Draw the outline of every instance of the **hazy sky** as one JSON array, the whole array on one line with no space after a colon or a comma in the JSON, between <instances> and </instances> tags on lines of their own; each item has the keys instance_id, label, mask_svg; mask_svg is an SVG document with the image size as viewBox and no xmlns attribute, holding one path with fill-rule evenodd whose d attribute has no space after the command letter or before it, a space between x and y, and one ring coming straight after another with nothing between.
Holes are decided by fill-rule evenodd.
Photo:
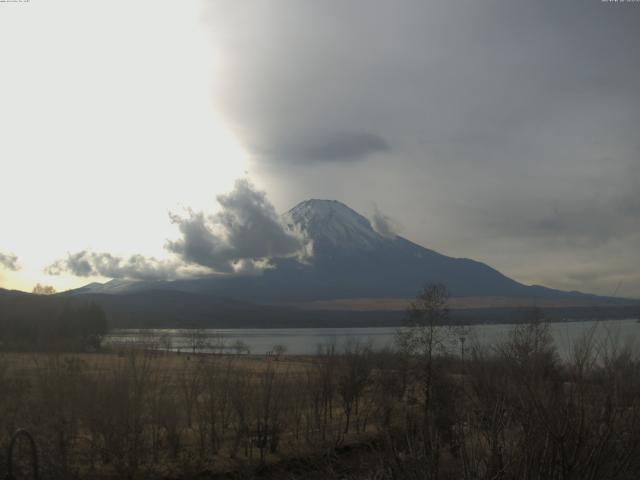
<instances>
[{"instance_id":1,"label":"hazy sky","mask_svg":"<svg viewBox=\"0 0 640 480\"><path fill-rule=\"evenodd\" d=\"M3 181L0 190L0 285L28 289L37 281L63 288L140 268L160 275L176 261L188 259L189 232L210 233L199 238L224 260L242 260L242 248L219 247L218 238L235 238L224 219L224 207L265 206L260 218L273 229L275 251L286 252L289 240L272 225L271 204L280 212L307 198L335 198L370 216L389 217L401 235L442 253L482 260L517 280L560 288L640 297L640 3L614 3L597 0L315 1L54 1L33 0L24 4L0 4L0 162ZM241 188L215 202L245 175L268 195L236 203ZM42 269L62 260L57 276L45 274ZM247 237L241 244L254 247Z\"/></svg>"}]
</instances>

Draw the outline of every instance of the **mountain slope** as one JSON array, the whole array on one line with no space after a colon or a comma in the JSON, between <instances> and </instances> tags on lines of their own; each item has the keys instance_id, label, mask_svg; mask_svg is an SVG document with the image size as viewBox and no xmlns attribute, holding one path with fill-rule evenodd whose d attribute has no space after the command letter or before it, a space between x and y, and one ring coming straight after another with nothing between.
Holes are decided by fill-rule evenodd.
<instances>
[{"instance_id":1,"label":"mountain slope","mask_svg":"<svg viewBox=\"0 0 640 480\"><path fill-rule=\"evenodd\" d=\"M74 292L83 293L116 294L149 290L172 290L230 298L255 303L295 303L334 299L361 298L411 298L425 283L443 283L453 296L464 297L476 296L576 299L598 302L613 300L574 292L564 292L537 286L527 286L511 279L485 264L470 259L449 257L423 247L399 236L386 237L375 231L368 220L344 204L333 200L306 200L283 215L283 220L290 228L303 236L311 244L313 255L304 261L293 259L275 260L273 267L256 276L222 276L167 282L139 282L113 281L103 285L90 285Z\"/></svg>"},{"instance_id":2,"label":"mountain slope","mask_svg":"<svg viewBox=\"0 0 640 480\"><path fill-rule=\"evenodd\" d=\"M291 230L299 231L306 238L312 240L314 247L314 253L318 254L332 249L348 251L370 251L382 248L391 244L389 240L373 230L370 221L345 205L335 200L319 200L313 199L302 202L284 214L283 218Z\"/></svg>"}]
</instances>

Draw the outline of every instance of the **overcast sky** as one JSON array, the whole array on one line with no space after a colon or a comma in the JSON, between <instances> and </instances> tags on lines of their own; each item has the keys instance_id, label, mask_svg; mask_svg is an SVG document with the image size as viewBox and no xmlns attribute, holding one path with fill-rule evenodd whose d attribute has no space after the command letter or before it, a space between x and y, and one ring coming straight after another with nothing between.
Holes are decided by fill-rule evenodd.
<instances>
[{"instance_id":1,"label":"overcast sky","mask_svg":"<svg viewBox=\"0 0 640 480\"><path fill-rule=\"evenodd\" d=\"M216 210L216 197L232 189L234 180L246 174L280 212L307 198L339 199L367 216L385 215L406 238L442 253L479 259L521 282L640 298L640 3L614 3L597 0L315 1L74 1L46 2L34 0L26 4L0 4L0 157L2 164L0 259L0 284L25 288L37 280L64 287L87 283L87 277L44 275L42 269L67 254L87 250L124 255L170 255L165 245L183 245L166 212L181 207Z\"/></svg>"}]
</instances>

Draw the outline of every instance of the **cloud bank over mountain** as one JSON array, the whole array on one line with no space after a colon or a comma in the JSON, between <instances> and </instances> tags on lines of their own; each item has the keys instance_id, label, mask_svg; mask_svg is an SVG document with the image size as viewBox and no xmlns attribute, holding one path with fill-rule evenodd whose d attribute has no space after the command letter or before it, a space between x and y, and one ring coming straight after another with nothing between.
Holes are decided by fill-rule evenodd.
<instances>
[{"instance_id":1,"label":"cloud bank over mountain","mask_svg":"<svg viewBox=\"0 0 640 480\"><path fill-rule=\"evenodd\" d=\"M99 253L86 250L68 254L66 258L59 259L44 270L51 275L66 273L81 277L103 277L117 279L148 280L165 280L194 277L216 273L256 273L269 266L269 262L274 259L299 255L305 249L302 240L284 225L264 192L258 191L246 178L236 181L234 191L216 198L221 210L212 214L187 210L185 215L170 214L170 220L177 226L180 235L179 239L167 241L165 249L174 256L170 259L158 259L137 254L126 257L119 256L109 253Z\"/></svg>"},{"instance_id":2,"label":"cloud bank over mountain","mask_svg":"<svg viewBox=\"0 0 640 480\"><path fill-rule=\"evenodd\" d=\"M622 279L628 294L640 295L640 274L631 267L640 264L639 179L640 67L640 9L629 3L573 0L401 1L393 3L363 0L345 2L277 1L262 5L225 0L206 5L212 41L219 52L219 75L214 86L217 103L253 158L253 168L273 193L274 203L284 209L302 198L339 198L362 212L374 200L402 224L408 237L452 255L472 254L520 278L567 288L585 288L609 294ZM591 275L586 284L566 276L565 272Z\"/></svg>"},{"instance_id":3,"label":"cloud bank over mountain","mask_svg":"<svg viewBox=\"0 0 640 480\"><path fill-rule=\"evenodd\" d=\"M206 3L204 17L215 52L215 77L210 89L215 108L250 158L250 173L269 190L272 210L262 208L260 200L245 198L247 204L228 216L189 210L170 217L180 234L165 243L169 261L185 267L225 273L259 271L268 266L270 257L296 256L297 242L279 227L274 215L305 198L338 198L359 211L372 213L372 224L383 236L395 234L393 218L408 239L451 256L472 256L523 282L610 294L621 284L619 295L640 296L640 204L640 144L637 133L640 122L640 29L640 9L631 3L572 0L501 0L444 2L433 0L318 2L307 0L278 0L262 4L221 0ZM121 274L128 275L130 264L163 277L171 273L158 254L138 260L113 254ZM95 267L112 261L85 255L80 256ZM264 242L256 242L254 223L266 232ZM384 215L369 208L373 201L384 206ZM82 254L84 244L70 249ZM107 244L94 251L110 251Z\"/></svg>"},{"instance_id":4,"label":"cloud bank over mountain","mask_svg":"<svg viewBox=\"0 0 640 480\"><path fill-rule=\"evenodd\" d=\"M369 156L378 153L383 153L389 151L390 147L385 140L378 135L367 132L353 132L344 130L336 132L327 132L317 131L308 133L305 138L304 134L296 135L285 142L275 142L257 146L257 151L261 154L276 160L294 163L311 163L330 162L334 163L347 162L354 162L365 159Z\"/></svg>"},{"instance_id":5,"label":"cloud bank over mountain","mask_svg":"<svg viewBox=\"0 0 640 480\"><path fill-rule=\"evenodd\" d=\"M258 262L274 258L293 256L297 255L303 247L302 240L287 230L273 206L268 200L265 193L255 190L247 180L239 180L231 193L216 197L222 209L217 214L209 215L202 212L187 212L187 216L171 215L172 222L177 225L181 234L181 238L167 243L167 249L175 254L186 263L207 267L217 272L232 273L237 267L244 268L247 262Z\"/></svg>"},{"instance_id":6,"label":"cloud bank over mountain","mask_svg":"<svg viewBox=\"0 0 640 480\"><path fill-rule=\"evenodd\" d=\"M58 260L44 270L46 274L53 275L59 275L63 273L68 273L80 277L103 277L115 279L150 280L169 280L177 277L181 265L176 261L161 260L141 255L133 255L129 257L120 257L107 253L99 253L87 251L82 251L68 254L66 258Z\"/></svg>"}]
</instances>

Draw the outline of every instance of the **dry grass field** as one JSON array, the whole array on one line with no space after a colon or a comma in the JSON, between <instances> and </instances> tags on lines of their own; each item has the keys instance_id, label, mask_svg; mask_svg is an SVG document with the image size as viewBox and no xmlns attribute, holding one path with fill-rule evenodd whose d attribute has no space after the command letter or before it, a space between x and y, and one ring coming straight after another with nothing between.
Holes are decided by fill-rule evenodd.
<instances>
[{"instance_id":1,"label":"dry grass field","mask_svg":"<svg viewBox=\"0 0 640 480\"><path fill-rule=\"evenodd\" d=\"M21 427L31 431L38 445L41 479L247 479L251 478L296 479L396 479L531 480L636 479L640 473L640 361L635 351L591 335L576 343L571 359L560 362L546 324L535 323L516 326L507 340L489 350L468 345L465 358L450 357L437 353L435 330L423 329L417 343L396 351L376 351L354 340L341 351L326 345L314 356L271 356L182 354L130 349L92 353L0 353L0 451L5 451L12 432ZM23 479L30 466L23 443L16 456ZM6 456L0 454L0 475L7 471Z\"/></svg>"},{"instance_id":2,"label":"dry grass field","mask_svg":"<svg viewBox=\"0 0 640 480\"><path fill-rule=\"evenodd\" d=\"M592 299L568 298L544 298L518 297L511 296L507 297L495 296L473 296L469 297L450 297L449 306L452 310L461 309L516 308L529 308L533 307L546 308L593 307L612 305L602 301L596 302ZM296 307L311 310L340 311L405 311L414 299L410 298L346 298L342 299L322 300L291 304ZM619 301L616 305L622 305Z\"/></svg>"},{"instance_id":3,"label":"dry grass field","mask_svg":"<svg viewBox=\"0 0 640 480\"><path fill-rule=\"evenodd\" d=\"M0 355L0 384L3 388L0 447L6 447L9 433L18 428L26 428L34 434L40 450L42 468L47 478L139 478L165 478L204 471L210 473L239 472L301 457L310 458L346 444L363 442L371 436L373 424L366 425L364 404L356 415L349 412L351 427L345 428L345 412L337 398L336 387L326 373L336 374L337 356L332 352L329 372L322 357L185 354L127 349L97 353L6 353Z\"/></svg>"}]
</instances>

